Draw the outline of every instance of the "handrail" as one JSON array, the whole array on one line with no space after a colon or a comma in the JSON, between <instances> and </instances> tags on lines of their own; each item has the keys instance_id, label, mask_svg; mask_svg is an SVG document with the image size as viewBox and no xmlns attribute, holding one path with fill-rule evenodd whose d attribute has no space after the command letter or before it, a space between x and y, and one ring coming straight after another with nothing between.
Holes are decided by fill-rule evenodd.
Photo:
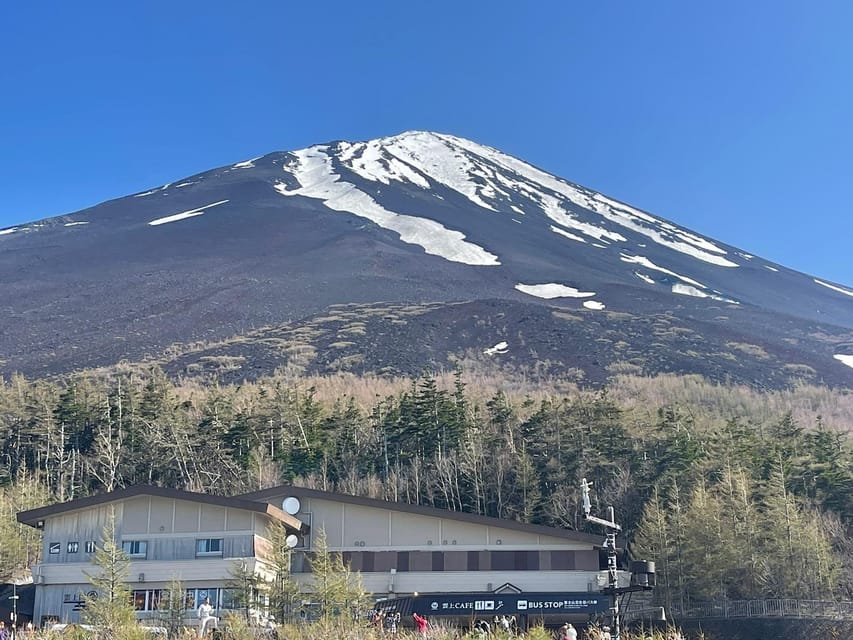
<instances>
[{"instance_id":1,"label":"handrail","mask_svg":"<svg viewBox=\"0 0 853 640\"><path fill-rule=\"evenodd\" d=\"M671 616L678 619L739 618L764 618L783 617L806 618L853 619L853 601L833 601L782 599L766 599L762 600L727 600L703 602L695 602L683 607L679 604L675 604L666 611Z\"/></svg>"}]
</instances>

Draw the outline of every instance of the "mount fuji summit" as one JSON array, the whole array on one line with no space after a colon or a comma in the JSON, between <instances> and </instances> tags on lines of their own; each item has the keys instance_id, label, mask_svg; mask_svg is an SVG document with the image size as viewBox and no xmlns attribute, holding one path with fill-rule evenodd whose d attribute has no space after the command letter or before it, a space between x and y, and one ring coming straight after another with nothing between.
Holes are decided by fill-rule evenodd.
<instances>
[{"instance_id":1,"label":"mount fuji summit","mask_svg":"<svg viewBox=\"0 0 853 640\"><path fill-rule=\"evenodd\" d=\"M366 142L339 141L290 152L276 152L199 174L74 213L0 230L0 373L42 377L130 362L155 364L174 375L201 375L228 381L254 379L290 366L306 373L351 372L412 375L476 363L538 375L569 376L584 385L601 385L612 375L698 374L719 382L776 389L800 382L853 388L853 288L788 269L548 173L500 151L455 136L429 132L410 132Z\"/></svg>"}]
</instances>

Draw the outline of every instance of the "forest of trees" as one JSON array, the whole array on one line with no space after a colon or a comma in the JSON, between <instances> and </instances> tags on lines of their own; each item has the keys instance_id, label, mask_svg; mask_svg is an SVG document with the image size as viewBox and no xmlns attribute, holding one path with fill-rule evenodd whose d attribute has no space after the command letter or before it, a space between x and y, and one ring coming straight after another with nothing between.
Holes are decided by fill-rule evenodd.
<instances>
[{"instance_id":1,"label":"forest of trees","mask_svg":"<svg viewBox=\"0 0 853 640\"><path fill-rule=\"evenodd\" d=\"M820 599L853 598L853 456L848 430L849 395L820 389L793 390L789 396L769 398L751 391L714 387L700 381L624 379L605 390L583 391L560 384L529 386L468 378L462 373L392 381L350 377L336 380L297 378L281 374L237 387L172 379L156 369L81 375L54 381L30 381L16 376L0 385L0 582L37 559L40 532L16 524L16 511L141 483L230 495L287 483L579 530L585 529L580 500L580 478L594 482L595 511L612 505L625 531L623 544L632 557L657 560L659 586L654 596L667 605L716 598L786 597ZM836 412L828 425L821 412Z\"/></svg>"}]
</instances>

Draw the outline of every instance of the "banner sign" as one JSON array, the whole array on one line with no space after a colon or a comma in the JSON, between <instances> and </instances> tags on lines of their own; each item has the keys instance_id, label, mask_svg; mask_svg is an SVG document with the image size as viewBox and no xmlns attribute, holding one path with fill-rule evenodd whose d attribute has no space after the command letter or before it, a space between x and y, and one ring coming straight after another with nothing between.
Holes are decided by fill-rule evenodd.
<instances>
[{"instance_id":1,"label":"banner sign","mask_svg":"<svg viewBox=\"0 0 853 640\"><path fill-rule=\"evenodd\" d=\"M445 616L467 616L472 617L511 614L519 615L530 614L536 615L559 614L591 614L608 610L610 606L610 598L601 594L583 592L577 593L538 593L496 594L492 592L480 593L419 595L414 597L378 602L376 608L386 611L398 611L406 616L416 611L422 615Z\"/></svg>"}]
</instances>

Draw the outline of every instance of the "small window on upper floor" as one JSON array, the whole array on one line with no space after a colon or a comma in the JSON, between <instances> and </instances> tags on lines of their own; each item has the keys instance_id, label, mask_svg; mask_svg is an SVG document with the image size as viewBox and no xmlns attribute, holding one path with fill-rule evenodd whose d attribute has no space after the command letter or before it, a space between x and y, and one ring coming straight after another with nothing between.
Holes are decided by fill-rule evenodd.
<instances>
[{"instance_id":1,"label":"small window on upper floor","mask_svg":"<svg viewBox=\"0 0 853 640\"><path fill-rule=\"evenodd\" d=\"M132 558L145 558L147 555L147 541L139 540L135 540L131 541L122 541L122 550Z\"/></svg>"},{"instance_id":2,"label":"small window on upper floor","mask_svg":"<svg viewBox=\"0 0 853 640\"><path fill-rule=\"evenodd\" d=\"M197 539L196 556L222 556L222 539L214 538L208 539Z\"/></svg>"}]
</instances>

